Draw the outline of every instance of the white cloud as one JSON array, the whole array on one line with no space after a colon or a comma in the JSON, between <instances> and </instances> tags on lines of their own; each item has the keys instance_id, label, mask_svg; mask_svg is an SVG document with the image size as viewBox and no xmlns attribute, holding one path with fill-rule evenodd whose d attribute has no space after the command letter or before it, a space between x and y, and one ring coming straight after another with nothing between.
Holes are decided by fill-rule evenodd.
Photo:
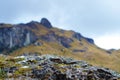
<instances>
[{"instance_id":1,"label":"white cloud","mask_svg":"<svg viewBox=\"0 0 120 80\"><path fill-rule=\"evenodd\" d=\"M97 37L94 39L96 44L97 45L102 48L107 49L111 49L112 48L116 49L120 49L120 34L119 34L113 33L115 34L107 34Z\"/></svg>"}]
</instances>

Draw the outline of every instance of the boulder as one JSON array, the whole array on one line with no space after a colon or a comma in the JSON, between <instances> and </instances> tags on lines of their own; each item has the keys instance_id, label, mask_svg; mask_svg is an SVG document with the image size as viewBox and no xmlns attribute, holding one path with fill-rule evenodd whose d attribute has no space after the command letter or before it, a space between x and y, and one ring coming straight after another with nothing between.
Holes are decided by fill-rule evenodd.
<instances>
[{"instance_id":1,"label":"boulder","mask_svg":"<svg viewBox=\"0 0 120 80\"><path fill-rule=\"evenodd\" d=\"M40 42L35 42L34 45L37 46L42 46L42 43Z\"/></svg>"}]
</instances>

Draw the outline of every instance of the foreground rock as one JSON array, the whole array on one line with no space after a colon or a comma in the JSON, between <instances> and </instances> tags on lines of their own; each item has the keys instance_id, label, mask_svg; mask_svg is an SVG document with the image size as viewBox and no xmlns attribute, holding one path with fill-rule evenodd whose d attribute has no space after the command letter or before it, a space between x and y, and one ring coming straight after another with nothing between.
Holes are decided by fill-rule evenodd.
<instances>
[{"instance_id":1,"label":"foreground rock","mask_svg":"<svg viewBox=\"0 0 120 80\"><path fill-rule=\"evenodd\" d=\"M71 58L67 58L59 56L49 55L40 55L42 56L34 55L29 55L28 54L20 56L13 58L5 60L9 62L13 61L15 65L13 65L9 67L8 66L6 67L1 68L6 74L7 75L2 78L6 79L17 79L34 80L118 80L116 79L120 78L120 75L114 71L104 68L93 66L84 61L80 61L74 60Z\"/></svg>"}]
</instances>

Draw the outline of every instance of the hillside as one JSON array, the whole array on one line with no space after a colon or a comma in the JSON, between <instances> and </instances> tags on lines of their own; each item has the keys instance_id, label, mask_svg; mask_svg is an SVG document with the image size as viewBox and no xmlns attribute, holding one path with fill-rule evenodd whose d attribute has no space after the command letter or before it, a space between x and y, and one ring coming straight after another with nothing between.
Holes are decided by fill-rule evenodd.
<instances>
[{"instance_id":1,"label":"hillside","mask_svg":"<svg viewBox=\"0 0 120 80\"><path fill-rule=\"evenodd\" d=\"M10 56L18 56L24 54L30 54L34 53L39 54L50 54L63 56L67 57L71 57L75 59L82 60L84 60L92 64L92 65L104 67L109 68L118 72L120 72L120 52L118 51L108 51L100 48L96 45L95 44L93 39L85 37L79 33L69 30L71 31L56 28L52 26L52 24L45 18L44 18L39 22L31 21L31 22L24 24L14 24L16 25L10 24L3 24L5 23L0 24L0 51L2 54L6 54Z\"/></svg>"}]
</instances>

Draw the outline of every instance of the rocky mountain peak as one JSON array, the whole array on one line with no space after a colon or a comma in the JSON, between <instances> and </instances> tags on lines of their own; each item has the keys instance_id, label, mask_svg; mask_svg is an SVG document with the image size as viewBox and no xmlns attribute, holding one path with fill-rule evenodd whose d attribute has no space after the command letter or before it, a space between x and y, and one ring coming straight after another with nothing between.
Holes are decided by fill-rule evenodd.
<instances>
[{"instance_id":1,"label":"rocky mountain peak","mask_svg":"<svg viewBox=\"0 0 120 80\"><path fill-rule=\"evenodd\" d=\"M42 18L40 23L46 27L48 28L52 28L52 26L48 19L46 18Z\"/></svg>"}]
</instances>

